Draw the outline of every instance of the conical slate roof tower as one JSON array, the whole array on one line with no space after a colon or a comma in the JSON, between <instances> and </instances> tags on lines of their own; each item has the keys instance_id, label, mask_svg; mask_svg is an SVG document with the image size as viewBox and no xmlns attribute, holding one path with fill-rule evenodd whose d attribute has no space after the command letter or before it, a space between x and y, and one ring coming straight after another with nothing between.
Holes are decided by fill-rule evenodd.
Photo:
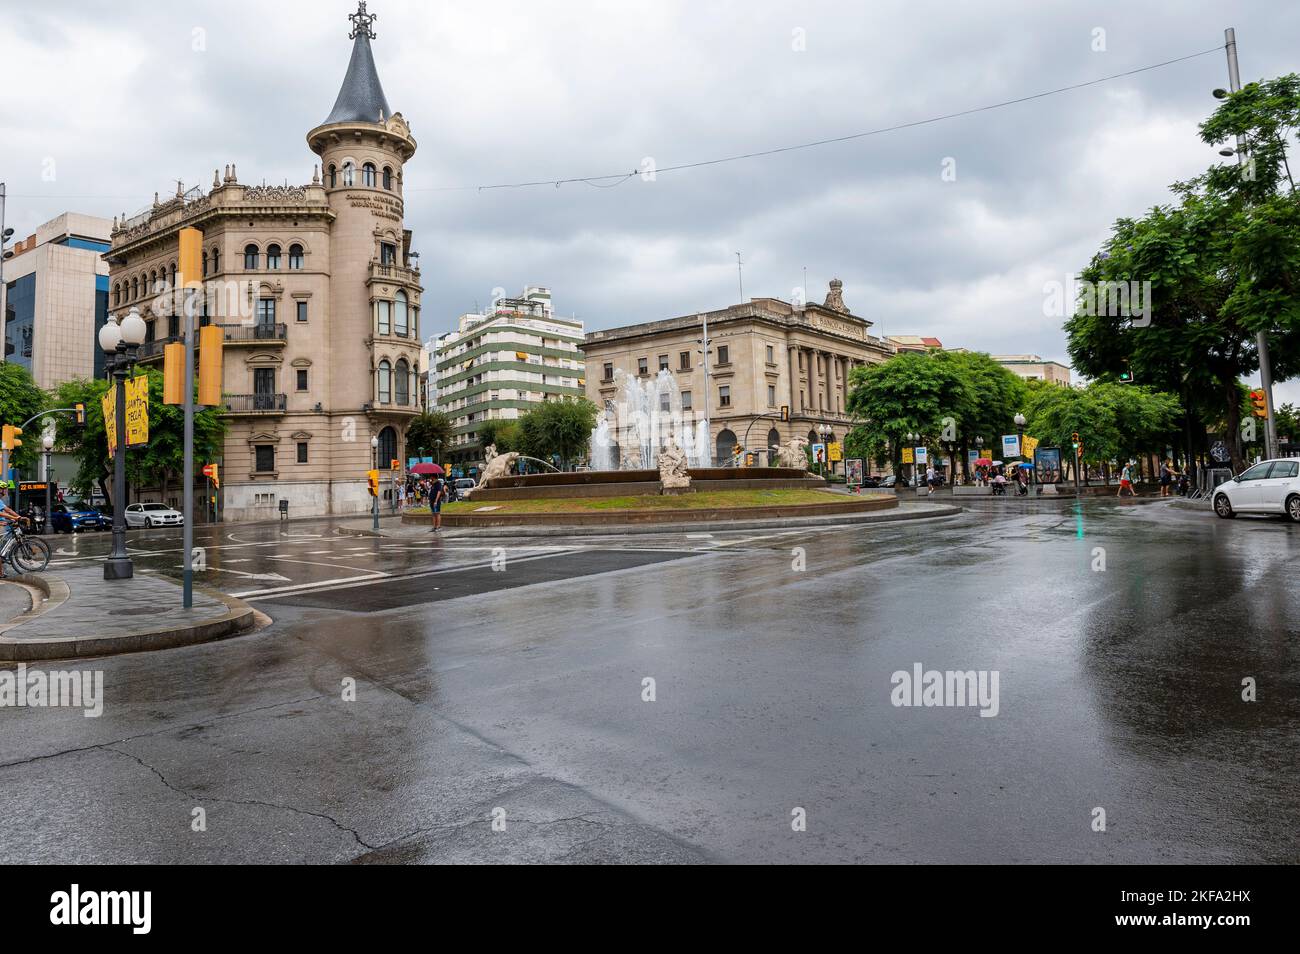
<instances>
[{"instance_id":1,"label":"conical slate roof tower","mask_svg":"<svg viewBox=\"0 0 1300 954\"><path fill-rule=\"evenodd\" d=\"M377 73L369 41L376 36L370 25L377 17L366 12L366 2L361 2L357 13L349 16L355 26L349 35L354 41L350 62L334 106L322 125L356 121L384 123L392 115Z\"/></svg>"}]
</instances>

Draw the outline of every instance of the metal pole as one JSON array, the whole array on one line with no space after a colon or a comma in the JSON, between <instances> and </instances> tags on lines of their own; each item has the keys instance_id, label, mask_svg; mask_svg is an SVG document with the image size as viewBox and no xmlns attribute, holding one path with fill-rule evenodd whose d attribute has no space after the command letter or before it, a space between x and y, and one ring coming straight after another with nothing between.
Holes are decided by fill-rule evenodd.
<instances>
[{"instance_id":1,"label":"metal pole","mask_svg":"<svg viewBox=\"0 0 1300 954\"><path fill-rule=\"evenodd\" d=\"M740 297L740 303L744 304L743 283L743 265L740 252L736 252L738 267L738 278Z\"/></svg>"},{"instance_id":2,"label":"metal pole","mask_svg":"<svg viewBox=\"0 0 1300 954\"><path fill-rule=\"evenodd\" d=\"M114 380L116 440L114 467L114 488L112 546L111 553L104 566L104 580L130 579L133 575L133 564L127 552L125 536L126 476L125 470L126 434L125 383L129 367L125 354L124 346L120 346L112 367Z\"/></svg>"},{"instance_id":3,"label":"metal pole","mask_svg":"<svg viewBox=\"0 0 1300 954\"><path fill-rule=\"evenodd\" d=\"M193 494L194 420L195 411L194 396L194 288L186 288L183 296L184 344L185 348L183 450L182 530L183 556L183 608L193 608ZM190 276L185 275L185 284L189 284Z\"/></svg>"},{"instance_id":4,"label":"metal pole","mask_svg":"<svg viewBox=\"0 0 1300 954\"><path fill-rule=\"evenodd\" d=\"M51 507L52 499L51 495L52 471L52 450L45 450L45 492L46 501L45 514L47 533L52 529L51 514Z\"/></svg>"},{"instance_id":5,"label":"metal pole","mask_svg":"<svg viewBox=\"0 0 1300 954\"><path fill-rule=\"evenodd\" d=\"M1265 397L1266 410L1265 425L1265 459L1275 458L1278 454L1276 424L1273 395L1271 363L1267 334L1264 330L1257 332L1256 338L1260 367L1261 387ZM1234 93L1240 90L1241 86L1234 28L1226 28L1225 33L1225 43L1230 91ZM1245 161L1242 138L1237 136L1236 154L1239 167L1243 165Z\"/></svg>"},{"instance_id":6,"label":"metal pole","mask_svg":"<svg viewBox=\"0 0 1300 954\"><path fill-rule=\"evenodd\" d=\"M379 488L376 481L375 495L372 501L372 510L373 530L379 531ZM376 445L372 450L373 467L378 471L378 449Z\"/></svg>"},{"instance_id":7,"label":"metal pole","mask_svg":"<svg viewBox=\"0 0 1300 954\"><path fill-rule=\"evenodd\" d=\"M710 369L709 357L710 349L710 341L708 331L707 311L701 315L703 323L703 332L702 343L704 382L704 421L706 431L708 466L713 466L713 452L714 444L711 432L710 414L711 400Z\"/></svg>"},{"instance_id":8,"label":"metal pole","mask_svg":"<svg viewBox=\"0 0 1300 954\"><path fill-rule=\"evenodd\" d=\"M7 289L3 278L4 266L4 245L6 190L5 183L0 182L0 334L7 343ZM7 355L0 350L0 363L7 361ZM7 467L5 467L5 475L7 480Z\"/></svg>"}]
</instances>

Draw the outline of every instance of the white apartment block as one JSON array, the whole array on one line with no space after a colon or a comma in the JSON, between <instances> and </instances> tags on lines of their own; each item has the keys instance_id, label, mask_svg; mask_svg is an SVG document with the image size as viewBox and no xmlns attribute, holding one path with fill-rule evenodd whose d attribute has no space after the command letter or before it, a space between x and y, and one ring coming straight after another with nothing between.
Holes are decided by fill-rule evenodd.
<instances>
[{"instance_id":1,"label":"white apartment block","mask_svg":"<svg viewBox=\"0 0 1300 954\"><path fill-rule=\"evenodd\" d=\"M436 407L452 418L453 436L448 459L452 464L472 464L482 460L482 446L477 434L483 420L516 419L541 402L569 397L580 398L586 393L583 351L584 327L581 320L555 317L548 288L529 285L518 298L498 297L484 313L460 315L456 330L438 339L436 361L431 371L431 387L436 389Z\"/></svg>"}]
</instances>

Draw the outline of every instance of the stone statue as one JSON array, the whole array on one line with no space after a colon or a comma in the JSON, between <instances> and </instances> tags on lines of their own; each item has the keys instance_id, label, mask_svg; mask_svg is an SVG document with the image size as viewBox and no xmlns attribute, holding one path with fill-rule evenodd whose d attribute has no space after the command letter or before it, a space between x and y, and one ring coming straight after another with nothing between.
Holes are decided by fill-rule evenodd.
<instances>
[{"instance_id":1,"label":"stone statue","mask_svg":"<svg viewBox=\"0 0 1300 954\"><path fill-rule=\"evenodd\" d=\"M491 479L508 476L520 454L516 452L510 452L502 454L495 453L495 445L489 445L485 450L491 449L493 452L491 456L487 458L487 462L475 489L481 488Z\"/></svg>"},{"instance_id":2,"label":"stone statue","mask_svg":"<svg viewBox=\"0 0 1300 954\"><path fill-rule=\"evenodd\" d=\"M782 445L773 445L772 449L778 453L779 466L807 471L808 467L808 460L806 454L806 449L809 445L808 439L795 436Z\"/></svg>"},{"instance_id":3,"label":"stone statue","mask_svg":"<svg viewBox=\"0 0 1300 954\"><path fill-rule=\"evenodd\" d=\"M837 278L831 280L829 291L825 300L824 306L828 309L838 312L847 314L849 311L843 300L842 289L842 281Z\"/></svg>"},{"instance_id":4,"label":"stone statue","mask_svg":"<svg viewBox=\"0 0 1300 954\"><path fill-rule=\"evenodd\" d=\"M691 479L687 472L687 459L685 453L676 442L674 437L670 435L668 441L658 456L658 464L662 489L682 489L690 486Z\"/></svg>"},{"instance_id":5,"label":"stone statue","mask_svg":"<svg viewBox=\"0 0 1300 954\"><path fill-rule=\"evenodd\" d=\"M484 451L485 464L490 464L493 459L498 456L496 446L494 443L485 446Z\"/></svg>"},{"instance_id":6,"label":"stone statue","mask_svg":"<svg viewBox=\"0 0 1300 954\"><path fill-rule=\"evenodd\" d=\"M622 469L633 470L642 469L642 463L640 451L638 446L630 446L622 461Z\"/></svg>"}]
</instances>

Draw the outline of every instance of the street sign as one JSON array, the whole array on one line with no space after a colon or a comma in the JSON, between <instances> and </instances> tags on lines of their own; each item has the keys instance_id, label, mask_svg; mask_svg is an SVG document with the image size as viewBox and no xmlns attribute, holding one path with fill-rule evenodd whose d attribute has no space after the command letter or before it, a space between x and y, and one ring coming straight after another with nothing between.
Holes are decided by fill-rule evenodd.
<instances>
[{"instance_id":1,"label":"street sign","mask_svg":"<svg viewBox=\"0 0 1300 954\"><path fill-rule=\"evenodd\" d=\"M1021 452L1021 456L1032 459L1039 443L1039 439L1028 436L1025 436L1022 441Z\"/></svg>"},{"instance_id":2,"label":"street sign","mask_svg":"<svg viewBox=\"0 0 1300 954\"><path fill-rule=\"evenodd\" d=\"M968 462L973 466L979 455L979 451L972 449L967 451L967 456Z\"/></svg>"},{"instance_id":3,"label":"street sign","mask_svg":"<svg viewBox=\"0 0 1300 954\"><path fill-rule=\"evenodd\" d=\"M915 459L917 464L926 464L928 461L928 451L924 446L915 448Z\"/></svg>"},{"instance_id":4,"label":"street sign","mask_svg":"<svg viewBox=\"0 0 1300 954\"><path fill-rule=\"evenodd\" d=\"M1011 457L1016 457L1021 455L1020 444L1018 435L1013 434L1002 436L1003 455L1004 459Z\"/></svg>"},{"instance_id":5,"label":"street sign","mask_svg":"<svg viewBox=\"0 0 1300 954\"><path fill-rule=\"evenodd\" d=\"M830 442L827 448L829 461L836 462L843 460L843 450L841 442Z\"/></svg>"},{"instance_id":6,"label":"street sign","mask_svg":"<svg viewBox=\"0 0 1300 954\"><path fill-rule=\"evenodd\" d=\"M914 454L913 449L909 447L902 448L902 464L910 464L914 463Z\"/></svg>"},{"instance_id":7,"label":"street sign","mask_svg":"<svg viewBox=\"0 0 1300 954\"><path fill-rule=\"evenodd\" d=\"M811 445L810 449L813 462L818 463L824 463L826 460L826 445L822 443L816 443Z\"/></svg>"}]
</instances>

